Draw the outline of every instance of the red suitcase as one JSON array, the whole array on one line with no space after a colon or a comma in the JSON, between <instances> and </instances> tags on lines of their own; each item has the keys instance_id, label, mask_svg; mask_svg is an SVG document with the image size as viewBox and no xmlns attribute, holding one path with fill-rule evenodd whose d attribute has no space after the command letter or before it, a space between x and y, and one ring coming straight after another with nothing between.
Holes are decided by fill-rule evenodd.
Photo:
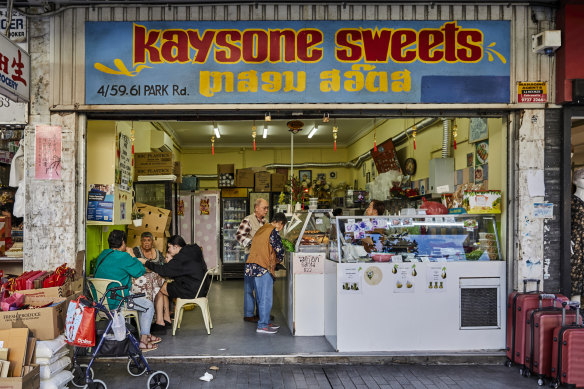
<instances>
[{"instance_id":1,"label":"red suitcase","mask_svg":"<svg viewBox=\"0 0 584 389\"><path fill-rule=\"evenodd\" d=\"M507 307L506 347L507 360L506 365L510 367L514 362L522 366L524 365L525 332L524 331L526 319L526 315L529 309L534 309L538 307L539 303L539 293L540 279L523 279L523 292L514 291L509 295ZM537 282L537 287L536 291L526 292L528 282Z\"/></svg>"},{"instance_id":2,"label":"red suitcase","mask_svg":"<svg viewBox=\"0 0 584 389\"><path fill-rule=\"evenodd\" d=\"M525 356L527 368L524 369L524 375L528 376L532 374L537 374L539 379L538 382L542 386L544 382L544 377L551 377L551 364L553 341L553 332L555 328L561 326L562 322L562 308L555 308L556 301L563 302L569 301L566 297L562 296L557 297L552 294L541 294L539 308L529 311L527 322L527 327ZM575 322L576 318L576 313L569 313L566 319L570 322ZM543 307L543 302L547 299L551 299L553 303L554 307Z\"/></svg>"},{"instance_id":3,"label":"red suitcase","mask_svg":"<svg viewBox=\"0 0 584 389\"><path fill-rule=\"evenodd\" d=\"M565 325L566 321L566 306L569 304L564 304L562 316L562 326L555 329L553 336L552 363L552 374L556 380L552 383L552 387L556 388L561 384L566 384L578 387L584 387L584 328L581 317L578 319L579 325ZM569 305L576 309L576 317L580 316L579 310L580 304L571 302Z\"/></svg>"}]
</instances>

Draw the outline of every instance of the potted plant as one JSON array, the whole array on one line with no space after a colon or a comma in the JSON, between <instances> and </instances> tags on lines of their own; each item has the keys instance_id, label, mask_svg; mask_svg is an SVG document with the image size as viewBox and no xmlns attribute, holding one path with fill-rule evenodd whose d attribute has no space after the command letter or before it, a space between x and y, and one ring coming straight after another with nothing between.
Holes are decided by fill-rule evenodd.
<instances>
[{"instance_id":1,"label":"potted plant","mask_svg":"<svg viewBox=\"0 0 584 389\"><path fill-rule=\"evenodd\" d=\"M135 227L139 227L142 226L142 219L143 219L145 215L137 210L135 211L133 211L131 215L133 224Z\"/></svg>"}]
</instances>

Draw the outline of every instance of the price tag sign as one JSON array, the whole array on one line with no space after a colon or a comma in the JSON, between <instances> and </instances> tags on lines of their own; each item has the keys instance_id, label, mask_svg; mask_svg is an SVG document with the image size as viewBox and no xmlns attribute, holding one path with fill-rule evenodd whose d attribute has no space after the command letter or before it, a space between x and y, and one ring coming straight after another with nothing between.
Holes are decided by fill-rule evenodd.
<instances>
[{"instance_id":1,"label":"price tag sign","mask_svg":"<svg viewBox=\"0 0 584 389\"><path fill-rule=\"evenodd\" d=\"M315 225L322 225L323 223L323 219L319 218L317 218L315 223L317 224Z\"/></svg>"}]
</instances>

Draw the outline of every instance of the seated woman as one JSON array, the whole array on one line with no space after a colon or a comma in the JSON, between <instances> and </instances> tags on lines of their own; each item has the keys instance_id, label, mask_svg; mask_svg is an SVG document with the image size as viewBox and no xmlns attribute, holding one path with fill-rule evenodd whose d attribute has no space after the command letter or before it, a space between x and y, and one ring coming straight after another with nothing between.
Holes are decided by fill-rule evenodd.
<instances>
[{"instance_id":1,"label":"seated woman","mask_svg":"<svg viewBox=\"0 0 584 389\"><path fill-rule=\"evenodd\" d=\"M168 239L168 254L173 258L163 265L160 265L153 262L146 262L145 267L165 278L171 278L173 282L165 282L155 299L156 323L152 326L153 331L162 331L170 327L170 313L163 308L168 305L170 299L178 298L191 299L195 297L205 275L207 268L202 252L199 246L195 244L191 244L187 245L183 238L177 234ZM206 287L201 290L201 297L206 296L207 289Z\"/></svg>"},{"instance_id":2,"label":"seated woman","mask_svg":"<svg viewBox=\"0 0 584 389\"><path fill-rule=\"evenodd\" d=\"M154 302L156 296L159 292L165 280L157 274L148 271L138 278L132 278L132 293L145 293L145 297ZM153 235L149 232L143 232L141 235L141 242L140 246L128 249L128 253L137 258L140 258L160 264L164 264L164 259L162 253L153 246Z\"/></svg>"},{"instance_id":3,"label":"seated woman","mask_svg":"<svg viewBox=\"0 0 584 389\"><path fill-rule=\"evenodd\" d=\"M144 258L148 260L153 261L161 265L165 264L164 263L164 257L161 251L154 247L154 240L153 236L151 232L146 231L141 234L141 239L140 246L134 247L133 250L134 256L137 258Z\"/></svg>"}]
</instances>

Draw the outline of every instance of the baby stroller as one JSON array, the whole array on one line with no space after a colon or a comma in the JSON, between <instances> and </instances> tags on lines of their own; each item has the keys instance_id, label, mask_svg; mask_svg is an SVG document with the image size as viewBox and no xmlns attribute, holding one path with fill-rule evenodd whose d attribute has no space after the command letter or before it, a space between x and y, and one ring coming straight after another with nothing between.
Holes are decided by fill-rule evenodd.
<instances>
[{"instance_id":1,"label":"baby stroller","mask_svg":"<svg viewBox=\"0 0 584 389\"><path fill-rule=\"evenodd\" d=\"M92 366L98 356L106 338L106 334L112 333L113 318L115 311L120 312L125 303L130 310L140 306L134 303L133 299L146 296L144 293L135 294L124 297L120 296L117 292L129 288L126 286L108 288L108 289L97 303L85 299L81 299L81 303L87 306L95 308L96 316L98 312L102 312L106 317L108 322L105 332L91 354L91 361L87 364L79 364L77 359L80 353L80 347L74 347L73 365L72 372L74 377L71 383L75 386L80 388L95 389L107 389L106 383L98 379L94 379L94 374ZM150 376L147 382L147 389L165 389L169 388L169 376L163 371L153 371L148 364L139 347L139 342L126 325L126 335L129 341L127 370L130 375L137 377L145 373ZM104 304L104 299L109 295L112 300L120 301L117 307L110 311Z\"/></svg>"}]
</instances>

